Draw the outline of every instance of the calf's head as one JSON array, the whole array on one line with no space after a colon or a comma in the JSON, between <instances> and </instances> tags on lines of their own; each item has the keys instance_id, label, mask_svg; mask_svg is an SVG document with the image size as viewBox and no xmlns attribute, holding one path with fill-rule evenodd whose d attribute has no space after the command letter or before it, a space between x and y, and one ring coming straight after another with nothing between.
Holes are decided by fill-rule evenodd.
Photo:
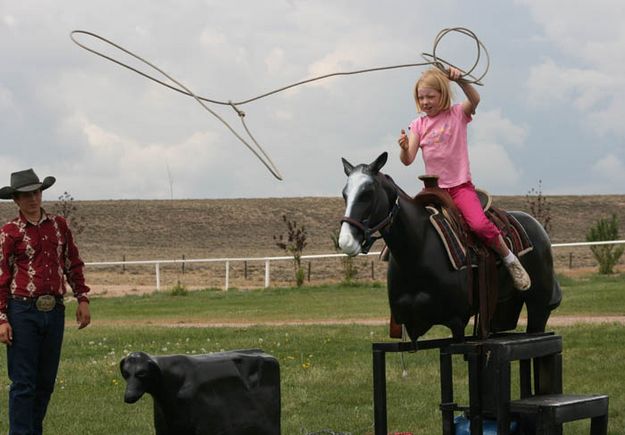
<instances>
[{"instance_id":1,"label":"calf's head","mask_svg":"<svg viewBox=\"0 0 625 435\"><path fill-rule=\"evenodd\" d=\"M147 354L143 352L133 352L120 361L120 371L127 383L124 398L125 403L133 403L140 399L146 392L151 394L157 387L160 382L161 374L158 364Z\"/></svg>"}]
</instances>

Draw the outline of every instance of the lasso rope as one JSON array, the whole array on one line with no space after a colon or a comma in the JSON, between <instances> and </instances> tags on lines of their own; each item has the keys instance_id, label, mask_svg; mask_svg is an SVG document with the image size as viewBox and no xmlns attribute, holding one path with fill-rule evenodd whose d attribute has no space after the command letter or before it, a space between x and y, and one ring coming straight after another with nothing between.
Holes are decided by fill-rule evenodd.
<instances>
[{"instance_id":1,"label":"lasso rope","mask_svg":"<svg viewBox=\"0 0 625 435\"><path fill-rule=\"evenodd\" d=\"M461 71L461 79L471 84L482 85L481 81L487 73L489 65L489 57L485 47L473 32L465 28L456 27L442 30L435 38L432 53L422 53L425 62L370 68L346 72L337 72L323 75L301 81L273 90L251 98L235 102L229 101L222 101L196 95L190 89L155 65L129 50L103 37L92 32L81 30L75 30L70 33L70 37L75 44L84 49L119 65L170 89L193 98L207 111L216 118L241 142L256 156L275 178L282 181L282 176L278 169L269 156L251 133L245 122L245 113L237 107L275 94L297 86L336 76L345 76L386 70L429 65L433 65L444 71L446 66L455 68ZM477 53L475 64L466 72L436 55L436 49L442 38L452 31L468 36L476 41ZM176 85L176 87L140 70L78 42L75 37L78 33L96 38L105 43L131 56L156 71ZM214 111L209 108L205 103L230 106L237 113L245 131L253 143L251 144L238 134L230 124ZM476 78L472 74L478 65L480 61L482 51L484 51L487 61L486 69L482 75Z\"/></svg>"}]
</instances>

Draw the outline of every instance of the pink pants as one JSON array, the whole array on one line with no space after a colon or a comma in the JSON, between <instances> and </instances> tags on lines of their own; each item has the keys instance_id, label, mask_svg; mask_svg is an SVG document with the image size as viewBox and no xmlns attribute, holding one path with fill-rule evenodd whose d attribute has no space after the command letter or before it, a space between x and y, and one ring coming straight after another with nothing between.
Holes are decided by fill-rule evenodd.
<instances>
[{"instance_id":1,"label":"pink pants","mask_svg":"<svg viewBox=\"0 0 625 435\"><path fill-rule=\"evenodd\" d=\"M487 218L482 209L479 198L471 181L469 181L460 185L449 188L445 188L451 196L454 202L460 211L471 230L481 239L490 246L495 245L500 234L499 229Z\"/></svg>"}]
</instances>

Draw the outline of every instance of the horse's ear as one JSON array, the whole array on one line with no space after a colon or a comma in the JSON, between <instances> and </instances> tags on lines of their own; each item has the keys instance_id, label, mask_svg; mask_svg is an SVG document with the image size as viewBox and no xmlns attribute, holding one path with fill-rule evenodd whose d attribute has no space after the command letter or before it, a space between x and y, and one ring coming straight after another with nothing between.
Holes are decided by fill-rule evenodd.
<instances>
[{"instance_id":1,"label":"horse's ear","mask_svg":"<svg viewBox=\"0 0 625 435\"><path fill-rule=\"evenodd\" d=\"M387 152L383 152L376 160L369 165L369 167L372 173L377 174L382 167L383 167L386 162L388 157L388 153Z\"/></svg>"},{"instance_id":2,"label":"horse's ear","mask_svg":"<svg viewBox=\"0 0 625 435\"><path fill-rule=\"evenodd\" d=\"M348 176L353 172L354 166L345 159L346 158L341 158L343 164L344 170L347 176Z\"/></svg>"}]
</instances>

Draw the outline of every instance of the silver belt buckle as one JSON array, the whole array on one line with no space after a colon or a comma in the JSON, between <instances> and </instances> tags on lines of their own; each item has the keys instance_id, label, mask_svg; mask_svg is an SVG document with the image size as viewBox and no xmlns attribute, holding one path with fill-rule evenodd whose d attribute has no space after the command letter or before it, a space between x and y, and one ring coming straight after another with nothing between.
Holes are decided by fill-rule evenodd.
<instances>
[{"instance_id":1,"label":"silver belt buckle","mask_svg":"<svg viewBox=\"0 0 625 435\"><path fill-rule=\"evenodd\" d=\"M50 295L43 295L38 297L35 304L38 311L43 312L48 312L52 310L55 306L56 304L56 300L54 296Z\"/></svg>"}]
</instances>

